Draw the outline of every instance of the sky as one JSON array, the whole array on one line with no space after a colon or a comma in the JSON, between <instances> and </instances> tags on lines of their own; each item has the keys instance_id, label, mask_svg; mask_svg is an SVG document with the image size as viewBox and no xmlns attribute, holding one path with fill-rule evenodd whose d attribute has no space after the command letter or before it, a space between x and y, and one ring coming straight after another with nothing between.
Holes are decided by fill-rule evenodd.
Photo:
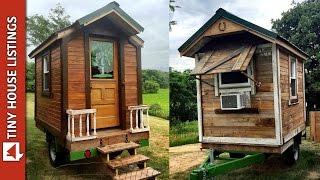
<instances>
[{"instance_id":1,"label":"sky","mask_svg":"<svg viewBox=\"0 0 320 180\"><path fill-rule=\"evenodd\" d=\"M117 0L121 8L141 25L144 27L144 31L139 35L145 42L144 46L142 49L142 69L156 69L168 71L169 47L169 42L168 21L169 17L168 12L168 0ZM27 0L27 14L28 16L36 14L47 16L51 8L55 7L58 2L65 8L67 14L70 15L70 20L73 22L78 19L108 4L110 0L90 0L85 1L73 0ZM30 46L27 50L29 52L34 48Z\"/></svg>"},{"instance_id":2,"label":"sky","mask_svg":"<svg viewBox=\"0 0 320 180\"><path fill-rule=\"evenodd\" d=\"M172 17L178 24L174 26L169 34L170 53L169 57L170 59L169 66L176 70L181 71L194 68L194 59L189 58L185 57L180 57L179 53L177 49L190 37L206 22L214 15L216 10L221 7L230 12L244 19L262 27L270 30L272 26L271 21L273 19L277 19L281 17L281 13L288 10L291 6L292 0L200 0L176 0L176 5L182 6L181 8L177 8L175 12ZM295 0L295 2L301 2L301 0Z\"/></svg>"}]
</instances>

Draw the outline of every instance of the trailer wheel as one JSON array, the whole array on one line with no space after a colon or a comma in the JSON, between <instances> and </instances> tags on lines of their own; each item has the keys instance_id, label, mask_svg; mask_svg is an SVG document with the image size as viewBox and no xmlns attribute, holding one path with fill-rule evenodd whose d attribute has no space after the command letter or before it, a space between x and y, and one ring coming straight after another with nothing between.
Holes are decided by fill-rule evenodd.
<instances>
[{"instance_id":1,"label":"trailer wheel","mask_svg":"<svg viewBox=\"0 0 320 180\"><path fill-rule=\"evenodd\" d=\"M300 155L300 151L299 144L295 142L292 146L285 151L283 155L285 163L288 165L292 165L295 164L296 161L298 161Z\"/></svg>"},{"instance_id":2,"label":"trailer wheel","mask_svg":"<svg viewBox=\"0 0 320 180\"><path fill-rule=\"evenodd\" d=\"M65 149L64 148L57 144L56 141L55 137L49 134L48 136L47 134L48 151L49 158L50 162L53 167L56 167L65 163L66 161L66 153L61 149Z\"/></svg>"},{"instance_id":3,"label":"trailer wheel","mask_svg":"<svg viewBox=\"0 0 320 180\"><path fill-rule=\"evenodd\" d=\"M229 156L231 158L242 158L246 156L246 154L242 153L231 153L230 151Z\"/></svg>"}]
</instances>

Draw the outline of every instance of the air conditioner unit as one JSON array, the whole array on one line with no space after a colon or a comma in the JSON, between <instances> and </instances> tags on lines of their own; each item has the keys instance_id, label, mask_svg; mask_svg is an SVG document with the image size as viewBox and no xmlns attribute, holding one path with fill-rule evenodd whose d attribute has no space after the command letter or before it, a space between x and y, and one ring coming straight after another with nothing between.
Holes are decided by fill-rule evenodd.
<instances>
[{"instance_id":1,"label":"air conditioner unit","mask_svg":"<svg viewBox=\"0 0 320 180\"><path fill-rule=\"evenodd\" d=\"M246 100L246 94L242 93L238 93L234 94L222 94L220 95L221 109L224 110L237 110L245 108Z\"/></svg>"}]
</instances>

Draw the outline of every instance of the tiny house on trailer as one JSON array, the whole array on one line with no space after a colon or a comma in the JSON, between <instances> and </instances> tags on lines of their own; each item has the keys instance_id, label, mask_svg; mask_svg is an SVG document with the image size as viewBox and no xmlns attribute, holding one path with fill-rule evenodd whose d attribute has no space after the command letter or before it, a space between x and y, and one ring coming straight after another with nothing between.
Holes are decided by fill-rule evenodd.
<instances>
[{"instance_id":1,"label":"tiny house on trailer","mask_svg":"<svg viewBox=\"0 0 320 180\"><path fill-rule=\"evenodd\" d=\"M195 68L191 73L196 76L198 112L199 139L203 148L221 151L275 153L286 154L289 159L297 159L302 135L305 129L306 113L304 79L304 63L308 55L294 45L275 33L258 26L236 16L220 8L205 24L182 45L179 49L181 56L195 58ZM237 156L233 152L229 156Z\"/></svg>"},{"instance_id":2,"label":"tiny house on trailer","mask_svg":"<svg viewBox=\"0 0 320 180\"><path fill-rule=\"evenodd\" d=\"M129 177L137 179L144 178L152 178L158 175L158 171L146 166L146 161L150 158L136 153L136 147L149 145L149 137L148 106L142 105L141 82L141 49L144 42L136 35L144 30L140 25L120 8L118 3L113 2L75 21L72 25L54 33L29 54L29 58L35 58L36 83L35 94L35 116L36 126L46 133L50 160L54 166L60 165L65 159L73 161L100 155L108 165L108 169L117 178ZM118 169L131 164L137 164L141 169L133 172L120 175ZM126 149L132 155L121 159L113 159Z\"/></svg>"}]
</instances>

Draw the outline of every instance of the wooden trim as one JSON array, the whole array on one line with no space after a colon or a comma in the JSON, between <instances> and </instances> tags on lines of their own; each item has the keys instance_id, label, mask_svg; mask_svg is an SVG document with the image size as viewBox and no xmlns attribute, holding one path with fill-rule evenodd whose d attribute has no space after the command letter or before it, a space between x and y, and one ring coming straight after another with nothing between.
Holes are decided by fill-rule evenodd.
<instances>
[{"instance_id":1,"label":"wooden trim","mask_svg":"<svg viewBox=\"0 0 320 180\"><path fill-rule=\"evenodd\" d=\"M299 127L295 129L290 131L290 133L289 133L285 136L283 138L284 143L285 143L290 140L298 134L304 130L305 130L305 123L304 123L299 126Z\"/></svg>"},{"instance_id":2,"label":"wooden trim","mask_svg":"<svg viewBox=\"0 0 320 180\"><path fill-rule=\"evenodd\" d=\"M202 77L198 76L197 77L196 81L197 93L197 104L198 120L198 128L199 142L202 142L203 133L202 118L202 104L201 85L201 81L199 79Z\"/></svg>"},{"instance_id":3,"label":"wooden trim","mask_svg":"<svg viewBox=\"0 0 320 180\"><path fill-rule=\"evenodd\" d=\"M242 108L244 109L234 110L226 110L218 109L214 109L215 114L259 114L259 112L258 108Z\"/></svg>"},{"instance_id":4,"label":"wooden trim","mask_svg":"<svg viewBox=\"0 0 320 180\"><path fill-rule=\"evenodd\" d=\"M41 83L42 85L41 94L44 98L45 97L52 98L52 87L51 80L52 82L51 77L52 77L51 60L52 62L51 53L51 49L47 50L44 54L43 52L43 55L41 55L41 80L42 78ZM49 71L48 88L46 91L44 88L44 59L47 55L48 57L48 58L49 63L48 61L49 68L48 66Z\"/></svg>"},{"instance_id":5,"label":"wooden trim","mask_svg":"<svg viewBox=\"0 0 320 180\"><path fill-rule=\"evenodd\" d=\"M67 38L63 38L61 42L60 52L61 54L61 70L62 72L61 77L62 81L61 88L62 93L61 111L61 123L60 121L61 127L61 133L60 138L64 140L64 145L66 139L65 139L67 132L67 118L66 111L65 111L68 107L68 46L67 44L68 40Z\"/></svg>"},{"instance_id":6,"label":"wooden trim","mask_svg":"<svg viewBox=\"0 0 320 180\"><path fill-rule=\"evenodd\" d=\"M90 63L91 65L90 58L90 37L88 29L85 29L84 32L84 46L85 66L85 92L86 104L86 108L89 109L91 108L91 90L90 86L91 86L90 78L91 74L90 75L91 70ZM90 128L91 130L91 127Z\"/></svg>"},{"instance_id":7,"label":"wooden trim","mask_svg":"<svg viewBox=\"0 0 320 180\"><path fill-rule=\"evenodd\" d=\"M251 138L233 137L203 137L203 143L213 143L230 144L234 144L253 145L264 145L273 146L277 146L279 145L277 140L272 138Z\"/></svg>"},{"instance_id":8,"label":"wooden trim","mask_svg":"<svg viewBox=\"0 0 320 180\"><path fill-rule=\"evenodd\" d=\"M137 46L136 45L137 57L137 88L138 100L138 104L143 104L142 93L142 72L141 68L142 70L141 55L141 47Z\"/></svg>"},{"instance_id":9,"label":"wooden trim","mask_svg":"<svg viewBox=\"0 0 320 180\"><path fill-rule=\"evenodd\" d=\"M280 144L283 144L283 139L281 138L282 136L282 105L281 98L282 100L281 94L282 96L281 89L281 80L280 75L281 77L280 68L281 70L280 63L280 55L279 48L277 45L276 51L276 55L278 68L277 75L278 73L277 79L278 77L278 90L279 106L279 125L280 133L279 131L280 135L279 134L280 138Z\"/></svg>"},{"instance_id":10,"label":"wooden trim","mask_svg":"<svg viewBox=\"0 0 320 180\"><path fill-rule=\"evenodd\" d=\"M280 108L279 101L281 101L279 94L279 73L278 75L279 69L279 63L277 55L277 46L274 42L272 45L272 62L273 80L274 99L274 104L275 122L275 135L276 139L275 139L278 145L281 145L281 139L280 118L281 114L280 113Z\"/></svg>"},{"instance_id":11,"label":"wooden trim","mask_svg":"<svg viewBox=\"0 0 320 180\"><path fill-rule=\"evenodd\" d=\"M302 68L303 83L302 81L303 85L303 101L304 105L303 103L304 111L304 121L306 122L307 117L306 114L306 106L305 91L305 73L304 64L306 63L302 62L302 66L303 70Z\"/></svg>"},{"instance_id":12,"label":"wooden trim","mask_svg":"<svg viewBox=\"0 0 320 180\"><path fill-rule=\"evenodd\" d=\"M119 86L118 84L119 94L119 111L120 125L122 129L126 129L127 128L126 121L126 113L127 109L126 107L125 88L125 70L124 53L124 49L125 39L121 39L118 41L119 45L119 52L118 50L119 56L119 60L118 64L119 72L118 70L119 76L118 74L119 82L118 80Z\"/></svg>"}]
</instances>

